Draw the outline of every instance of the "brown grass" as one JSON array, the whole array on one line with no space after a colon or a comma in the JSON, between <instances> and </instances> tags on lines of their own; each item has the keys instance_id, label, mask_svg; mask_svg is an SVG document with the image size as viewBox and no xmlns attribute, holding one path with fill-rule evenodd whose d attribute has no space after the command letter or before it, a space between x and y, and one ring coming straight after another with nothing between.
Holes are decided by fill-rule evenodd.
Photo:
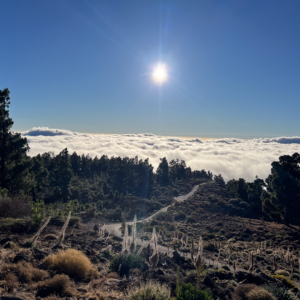
<instances>
[{"instance_id":1,"label":"brown grass","mask_svg":"<svg viewBox=\"0 0 300 300\"><path fill-rule=\"evenodd\" d=\"M64 295L75 295L77 294L76 287L74 283L67 275L63 274L59 274L50 279L48 279L33 286L30 288L34 289L42 287L47 287L51 289L51 293L55 294Z\"/></svg>"},{"instance_id":2,"label":"brown grass","mask_svg":"<svg viewBox=\"0 0 300 300\"><path fill-rule=\"evenodd\" d=\"M247 294L247 299L250 300L276 300L276 298L269 292L261 288L256 288L252 290Z\"/></svg>"},{"instance_id":3,"label":"brown grass","mask_svg":"<svg viewBox=\"0 0 300 300\"><path fill-rule=\"evenodd\" d=\"M20 281L27 283L29 283L32 281L36 281L36 282L44 280L49 277L49 273L47 271L38 269L39 268L34 268L31 263L23 262L19 262L16 267L14 271L18 274Z\"/></svg>"},{"instance_id":4,"label":"brown grass","mask_svg":"<svg viewBox=\"0 0 300 300\"><path fill-rule=\"evenodd\" d=\"M95 272L92 264L88 258L80 251L73 249L69 249L65 251L62 251L55 255L53 254L47 257L42 262L50 269L58 271L59 273L63 273L73 277L84 278L88 278L89 274Z\"/></svg>"},{"instance_id":5,"label":"brown grass","mask_svg":"<svg viewBox=\"0 0 300 300\"><path fill-rule=\"evenodd\" d=\"M256 288L257 288L257 286L253 284L240 284L239 286L235 288L233 299L236 300L248 300L247 295L250 291Z\"/></svg>"},{"instance_id":6,"label":"brown grass","mask_svg":"<svg viewBox=\"0 0 300 300\"><path fill-rule=\"evenodd\" d=\"M5 282L4 285L4 289L9 293L13 291L13 290L19 286L19 282L17 276L10 272L4 278Z\"/></svg>"},{"instance_id":7,"label":"brown grass","mask_svg":"<svg viewBox=\"0 0 300 300\"><path fill-rule=\"evenodd\" d=\"M115 272L110 272L112 273L108 273L106 276L106 278L110 278L119 279L119 275Z\"/></svg>"}]
</instances>

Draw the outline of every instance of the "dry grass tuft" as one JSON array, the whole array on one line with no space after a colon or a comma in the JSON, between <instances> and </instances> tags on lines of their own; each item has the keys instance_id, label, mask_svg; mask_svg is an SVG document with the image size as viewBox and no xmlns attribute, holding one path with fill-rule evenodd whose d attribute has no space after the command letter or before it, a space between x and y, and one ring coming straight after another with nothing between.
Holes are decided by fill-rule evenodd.
<instances>
[{"instance_id":1,"label":"dry grass tuft","mask_svg":"<svg viewBox=\"0 0 300 300\"><path fill-rule=\"evenodd\" d=\"M250 300L276 300L276 298L269 292L261 288L254 288L256 289L252 289L247 295L247 299Z\"/></svg>"},{"instance_id":2,"label":"dry grass tuft","mask_svg":"<svg viewBox=\"0 0 300 300\"><path fill-rule=\"evenodd\" d=\"M167 286L152 282L149 282L145 284L140 286L139 288L135 288L134 290L129 291L129 298L132 300L166 300L170 299L170 290Z\"/></svg>"},{"instance_id":3,"label":"dry grass tuft","mask_svg":"<svg viewBox=\"0 0 300 300\"><path fill-rule=\"evenodd\" d=\"M27 283L30 283L32 280L38 282L36 281L40 281L44 280L49 277L49 273L47 271L38 269L33 267L32 264L25 262L19 262L16 267L14 271L18 274L20 281Z\"/></svg>"},{"instance_id":4,"label":"dry grass tuft","mask_svg":"<svg viewBox=\"0 0 300 300\"><path fill-rule=\"evenodd\" d=\"M257 286L253 284L240 284L239 286L235 288L234 295L234 300L248 300L247 295L250 291L256 288L257 288Z\"/></svg>"},{"instance_id":5,"label":"dry grass tuft","mask_svg":"<svg viewBox=\"0 0 300 300\"><path fill-rule=\"evenodd\" d=\"M32 288L36 289L37 288L46 287L50 289L53 294L65 295L69 295L73 296L77 294L76 287L74 283L67 275L63 274L58 274L60 275L56 275L52 278L39 283L32 287Z\"/></svg>"},{"instance_id":6,"label":"dry grass tuft","mask_svg":"<svg viewBox=\"0 0 300 300\"><path fill-rule=\"evenodd\" d=\"M17 276L10 272L4 278L5 281L4 286L5 291L7 291L9 293L13 291L13 290L19 286L19 282Z\"/></svg>"},{"instance_id":7,"label":"dry grass tuft","mask_svg":"<svg viewBox=\"0 0 300 300\"><path fill-rule=\"evenodd\" d=\"M286 277L290 276L290 273L288 271L284 270L279 270L275 271L276 276L277 275L279 275L288 276Z\"/></svg>"},{"instance_id":8,"label":"dry grass tuft","mask_svg":"<svg viewBox=\"0 0 300 300\"><path fill-rule=\"evenodd\" d=\"M91 273L96 273L93 274L94 278L97 272L93 268L93 266L89 259L80 251L73 249L69 249L65 251L62 251L55 255L53 254L47 257L43 260L43 264L44 264L50 269L58 271L59 273L63 273L73 277L83 278L87 278Z\"/></svg>"},{"instance_id":9,"label":"dry grass tuft","mask_svg":"<svg viewBox=\"0 0 300 300\"><path fill-rule=\"evenodd\" d=\"M110 278L119 279L119 275L115 272L110 272L112 273L108 273L106 276L106 278Z\"/></svg>"}]
</instances>

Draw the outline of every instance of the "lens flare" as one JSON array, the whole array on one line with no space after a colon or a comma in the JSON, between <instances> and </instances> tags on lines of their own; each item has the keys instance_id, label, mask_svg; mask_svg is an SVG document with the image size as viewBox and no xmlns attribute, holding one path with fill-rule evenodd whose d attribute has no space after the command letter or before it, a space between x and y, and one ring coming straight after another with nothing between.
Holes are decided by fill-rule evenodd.
<instances>
[{"instance_id":1,"label":"lens flare","mask_svg":"<svg viewBox=\"0 0 300 300\"><path fill-rule=\"evenodd\" d=\"M165 65L163 64L159 64L154 68L153 73L153 77L156 82L161 83L167 80L167 70Z\"/></svg>"}]
</instances>

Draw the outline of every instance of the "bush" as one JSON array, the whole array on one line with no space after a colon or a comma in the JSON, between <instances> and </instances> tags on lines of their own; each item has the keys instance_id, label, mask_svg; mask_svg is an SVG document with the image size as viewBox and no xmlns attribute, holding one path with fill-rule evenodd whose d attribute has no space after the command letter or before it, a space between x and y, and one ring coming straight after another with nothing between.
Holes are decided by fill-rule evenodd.
<instances>
[{"instance_id":1,"label":"bush","mask_svg":"<svg viewBox=\"0 0 300 300\"><path fill-rule=\"evenodd\" d=\"M72 277L85 278L93 271L93 267L90 261L87 256L86 256L80 251L73 249L69 249L65 251L62 251L55 255L53 254L47 257L43 260L43 264L44 264L50 269L58 271L59 273L63 273L68 275Z\"/></svg>"},{"instance_id":2,"label":"bush","mask_svg":"<svg viewBox=\"0 0 300 300\"><path fill-rule=\"evenodd\" d=\"M285 286L289 288L295 288L299 289L298 288L290 279L283 275L270 275L273 277L280 280L281 281L282 281Z\"/></svg>"},{"instance_id":3,"label":"bush","mask_svg":"<svg viewBox=\"0 0 300 300\"><path fill-rule=\"evenodd\" d=\"M130 293L130 299L133 300L169 300L170 298L170 291L166 286L150 282L150 283L147 284L142 286L134 291Z\"/></svg>"},{"instance_id":4,"label":"bush","mask_svg":"<svg viewBox=\"0 0 300 300\"><path fill-rule=\"evenodd\" d=\"M252 289L247 295L247 299L250 300L276 300L276 298L269 292L264 289L260 288L254 288L256 289Z\"/></svg>"},{"instance_id":5,"label":"bush","mask_svg":"<svg viewBox=\"0 0 300 300\"><path fill-rule=\"evenodd\" d=\"M32 215L31 214L31 206L29 202L28 198L24 198L23 196L10 197L6 197L0 196L0 218L9 218L7 217L16 218L20 218L28 216Z\"/></svg>"},{"instance_id":6,"label":"bush","mask_svg":"<svg viewBox=\"0 0 300 300\"><path fill-rule=\"evenodd\" d=\"M157 214L157 216L156 214L154 218L160 221L171 222L173 222L173 215L169 212L161 212Z\"/></svg>"},{"instance_id":7,"label":"bush","mask_svg":"<svg viewBox=\"0 0 300 300\"><path fill-rule=\"evenodd\" d=\"M248 300L247 295L250 291L257 288L257 286L253 284L240 284L239 286L235 288L234 293L234 299L237 300Z\"/></svg>"},{"instance_id":8,"label":"bush","mask_svg":"<svg viewBox=\"0 0 300 300\"><path fill-rule=\"evenodd\" d=\"M49 274L47 271L38 269L33 267L30 263L26 262L19 262L16 267L16 270L15 270L21 282L29 283L32 281L38 281L45 280L48 276L49 278Z\"/></svg>"},{"instance_id":9,"label":"bush","mask_svg":"<svg viewBox=\"0 0 300 300\"><path fill-rule=\"evenodd\" d=\"M4 279L5 280L4 287L6 291L10 293L11 292L16 288L19 286L19 282L17 277L11 272L7 274Z\"/></svg>"},{"instance_id":10,"label":"bush","mask_svg":"<svg viewBox=\"0 0 300 300\"><path fill-rule=\"evenodd\" d=\"M135 254L134 254L123 253L118 255L113 258L110 264L109 269L111 272L117 272L120 276L129 275L129 270L132 268L140 268L143 264L143 259L139 256Z\"/></svg>"},{"instance_id":11,"label":"bush","mask_svg":"<svg viewBox=\"0 0 300 300\"><path fill-rule=\"evenodd\" d=\"M272 285L264 285L263 288L272 293L277 299L282 300L295 300L296 298L294 296L288 289L284 288L280 288L276 285L270 284Z\"/></svg>"},{"instance_id":12,"label":"bush","mask_svg":"<svg viewBox=\"0 0 300 300\"><path fill-rule=\"evenodd\" d=\"M206 291L196 289L191 283L185 284L184 282L177 290L177 294L175 300L192 300L190 299L197 300L208 300L213 299L209 289L205 290Z\"/></svg>"},{"instance_id":13,"label":"bush","mask_svg":"<svg viewBox=\"0 0 300 300\"><path fill-rule=\"evenodd\" d=\"M50 293L62 295L73 295L77 294L75 289L76 287L74 283L70 280L69 276L62 274L59 275L56 275L52 278L39 283L35 286L35 288L48 287L46 288L50 290Z\"/></svg>"}]
</instances>

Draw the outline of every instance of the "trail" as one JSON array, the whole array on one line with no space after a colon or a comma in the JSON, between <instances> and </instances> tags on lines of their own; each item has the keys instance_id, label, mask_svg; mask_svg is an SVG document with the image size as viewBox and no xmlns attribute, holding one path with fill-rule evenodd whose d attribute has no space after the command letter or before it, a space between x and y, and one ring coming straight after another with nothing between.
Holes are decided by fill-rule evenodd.
<instances>
[{"instance_id":1,"label":"trail","mask_svg":"<svg viewBox=\"0 0 300 300\"><path fill-rule=\"evenodd\" d=\"M115 224L111 224L105 225L105 227L106 231L113 235L122 237L121 229L122 223L113 223ZM174 203L172 204L167 206L159 210L153 214L143 219L137 221L137 223L143 222L147 222L151 220L158 214L162 212L166 212L167 211L169 207L170 207L175 204ZM174 200L178 202L182 202L186 200L194 194L197 190L199 186L199 185L197 185L193 187L193 189L188 194L176 197L174 197ZM132 225L134 223L132 222L127 222L128 225ZM204 183L200 185L205 185L207 183Z\"/></svg>"}]
</instances>

